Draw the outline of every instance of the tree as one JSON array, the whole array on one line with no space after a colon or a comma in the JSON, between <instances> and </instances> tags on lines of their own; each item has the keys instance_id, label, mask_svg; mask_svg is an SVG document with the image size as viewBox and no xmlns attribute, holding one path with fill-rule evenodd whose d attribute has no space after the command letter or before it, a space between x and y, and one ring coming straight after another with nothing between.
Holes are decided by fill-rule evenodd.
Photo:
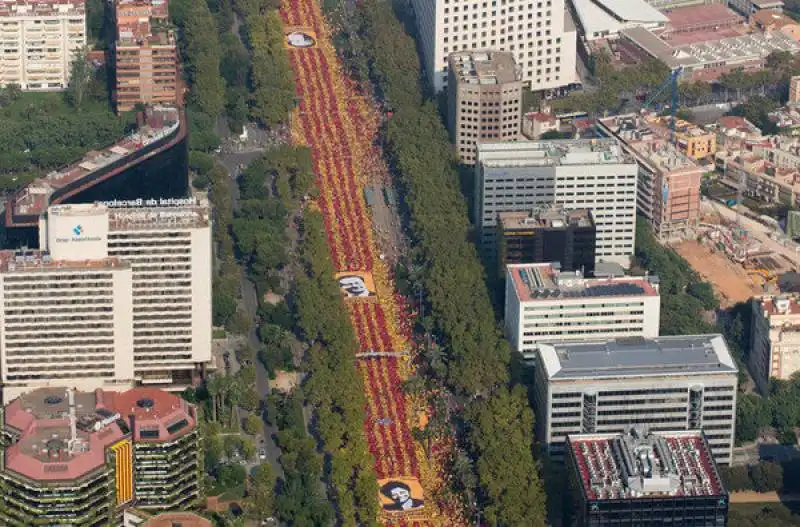
<instances>
[{"instance_id":1,"label":"tree","mask_svg":"<svg viewBox=\"0 0 800 527\"><path fill-rule=\"evenodd\" d=\"M726 488L731 491L739 491L750 490L754 487L749 475L749 470L747 466L740 465L740 466L721 467L720 472Z\"/></svg>"},{"instance_id":2,"label":"tree","mask_svg":"<svg viewBox=\"0 0 800 527\"><path fill-rule=\"evenodd\" d=\"M88 47L84 47L75 52L74 56L71 63L70 78L65 93L66 101L73 107L78 108L82 106L85 97L87 93L92 79L93 71L88 59Z\"/></svg>"},{"instance_id":3,"label":"tree","mask_svg":"<svg viewBox=\"0 0 800 527\"><path fill-rule=\"evenodd\" d=\"M756 440L760 431L771 424L769 408L764 405L760 396L753 394L739 393L737 402L736 437L737 444Z\"/></svg>"},{"instance_id":4,"label":"tree","mask_svg":"<svg viewBox=\"0 0 800 527\"><path fill-rule=\"evenodd\" d=\"M777 491L781 489L783 485L783 468L778 464L773 462L763 461L752 467L750 474L755 490L762 492Z\"/></svg>"},{"instance_id":5,"label":"tree","mask_svg":"<svg viewBox=\"0 0 800 527\"><path fill-rule=\"evenodd\" d=\"M262 432L262 423L261 419L257 415L249 414L246 419L245 424L245 432L251 435L256 435Z\"/></svg>"},{"instance_id":6,"label":"tree","mask_svg":"<svg viewBox=\"0 0 800 527\"><path fill-rule=\"evenodd\" d=\"M218 471L217 481L220 486L227 489L231 489L244 484L246 477L245 468L238 464L227 464L220 467Z\"/></svg>"},{"instance_id":7,"label":"tree","mask_svg":"<svg viewBox=\"0 0 800 527\"><path fill-rule=\"evenodd\" d=\"M262 464L254 468L250 481L250 487L248 493L248 514L250 518L258 522L264 521L268 518L273 517L275 513L274 502L275 490L277 479L270 465L268 464Z\"/></svg>"}]
</instances>

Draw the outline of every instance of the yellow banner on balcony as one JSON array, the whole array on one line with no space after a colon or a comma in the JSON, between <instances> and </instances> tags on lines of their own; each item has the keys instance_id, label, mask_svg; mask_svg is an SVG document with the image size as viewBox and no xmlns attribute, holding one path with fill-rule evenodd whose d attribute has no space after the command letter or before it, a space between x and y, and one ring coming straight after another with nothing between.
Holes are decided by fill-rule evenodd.
<instances>
[{"instance_id":1,"label":"yellow banner on balcony","mask_svg":"<svg viewBox=\"0 0 800 527\"><path fill-rule=\"evenodd\" d=\"M115 444L111 448L115 455L116 485L116 497L118 505L126 503L133 499L133 460L132 445L130 440L124 440Z\"/></svg>"}]
</instances>

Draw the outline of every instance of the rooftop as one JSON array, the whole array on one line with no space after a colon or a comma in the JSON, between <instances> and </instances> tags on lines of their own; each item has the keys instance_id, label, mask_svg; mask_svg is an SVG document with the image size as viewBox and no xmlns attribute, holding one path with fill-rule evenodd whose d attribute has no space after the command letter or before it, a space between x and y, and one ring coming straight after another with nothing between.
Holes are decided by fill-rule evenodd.
<instances>
[{"instance_id":1,"label":"rooftop","mask_svg":"<svg viewBox=\"0 0 800 527\"><path fill-rule=\"evenodd\" d=\"M145 124L135 132L123 138L113 145L99 151L90 151L79 161L61 169L53 171L32 181L8 200L6 207L15 215L31 215L38 216L44 213L50 202L50 197L54 192L91 175L96 171L124 158L153 143L168 136L176 130L181 123L178 108L167 106L158 106L150 109Z\"/></svg>"},{"instance_id":2,"label":"rooftop","mask_svg":"<svg viewBox=\"0 0 800 527\"><path fill-rule=\"evenodd\" d=\"M633 160L623 153L617 142L613 139L594 139L588 140L579 139L575 140L526 141L508 142L478 142L477 147L478 162L485 166L504 167L509 166L539 166L617 164L632 164Z\"/></svg>"},{"instance_id":3,"label":"rooftop","mask_svg":"<svg viewBox=\"0 0 800 527\"><path fill-rule=\"evenodd\" d=\"M766 295L757 299L760 308L766 317L777 315L781 316L788 315L800 315L800 304L796 295L786 295L776 296Z\"/></svg>"},{"instance_id":4,"label":"rooftop","mask_svg":"<svg viewBox=\"0 0 800 527\"><path fill-rule=\"evenodd\" d=\"M562 229L568 226L581 227L583 228L595 226L590 209L565 210L559 207L551 207L543 210L536 210L528 212L499 212L499 220L504 229L545 228Z\"/></svg>"},{"instance_id":5,"label":"rooftop","mask_svg":"<svg viewBox=\"0 0 800 527\"><path fill-rule=\"evenodd\" d=\"M711 24L722 24L728 22L744 23L744 18L723 4L704 4L702 5L697 5L673 8L674 9L664 10L664 14L669 22L667 30L679 31L682 30L689 30L699 26L703 26Z\"/></svg>"},{"instance_id":6,"label":"rooftop","mask_svg":"<svg viewBox=\"0 0 800 527\"><path fill-rule=\"evenodd\" d=\"M572 272L562 272L552 263L531 263L529 264L512 264L507 267L507 272L513 283L515 291L521 302L551 301L557 298L571 299L572 298L632 296L658 296L658 280L656 276L640 277L625 276L605 278L585 278L580 271Z\"/></svg>"},{"instance_id":7,"label":"rooftop","mask_svg":"<svg viewBox=\"0 0 800 527\"><path fill-rule=\"evenodd\" d=\"M113 407L125 417L134 416L133 436L136 441L145 442L160 442L173 440L185 434L194 428L196 423L196 413L189 403L176 395L154 388L139 387L120 393L109 393Z\"/></svg>"},{"instance_id":8,"label":"rooftop","mask_svg":"<svg viewBox=\"0 0 800 527\"><path fill-rule=\"evenodd\" d=\"M635 430L628 434L586 434L570 435L568 439L569 451L578 472L585 498L591 501L618 499L636 499L701 496L726 496L727 494L707 442L700 431L660 432L647 434L641 430Z\"/></svg>"},{"instance_id":9,"label":"rooftop","mask_svg":"<svg viewBox=\"0 0 800 527\"><path fill-rule=\"evenodd\" d=\"M449 57L450 69L455 72L459 83L478 85L491 85L512 83L521 80L521 69L517 67L513 53L496 51L462 51L464 52L451 53Z\"/></svg>"},{"instance_id":10,"label":"rooftop","mask_svg":"<svg viewBox=\"0 0 800 527\"><path fill-rule=\"evenodd\" d=\"M644 0L572 0L580 24L589 39L596 33L600 34L606 32L613 34L618 33L620 29L636 24L649 25L661 25L667 22L667 17Z\"/></svg>"},{"instance_id":11,"label":"rooftop","mask_svg":"<svg viewBox=\"0 0 800 527\"><path fill-rule=\"evenodd\" d=\"M31 14L46 16L56 14L83 14L85 11L85 0L2 0L0 3L0 17L7 17L19 15L29 16Z\"/></svg>"},{"instance_id":12,"label":"rooftop","mask_svg":"<svg viewBox=\"0 0 800 527\"><path fill-rule=\"evenodd\" d=\"M541 344L537 346L545 372L550 379L559 380L571 379L670 376L685 376L726 373L735 375L738 371L721 334L691 336L662 336L651 339L636 337L624 339L589 341L577 343Z\"/></svg>"},{"instance_id":13,"label":"rooftop","mask_svg":"<svg viewBox=\"0 0 800 527\"><path fill-rule=\"evenodd\" d=\"M36 250L2 250L0 254L0 272L4 273L23 272L43 272L60 271L68 269L81 270L128 268L129 264L114 257L90 260L57 260L52 258L48 252Z\"/></svg>"},{"instance_id":14,"label":"rooftop","mask_svg":"<svg viewBox=\"0 0 800 527\"><path fill-rule=\"evenodd\" d=\"M118 231L202 228L210 225L211 217L211 210L208 200L203 198L163 198L158 200L142 200L122 201L116 200L86 204L53 205L48 210L48 215L81 216L87 215L108 214L109 232Z\"/></svg>"},{"instance_id":15,"label":"rooftop","mask_svg":"<svg viewBox=\"0 0 800 527\"><path fill-rule=\"evenodd\" d=\"M169 512L160 514L151 518L144 523L143 527L175 527L177 524L181 527L213 527L211 521L196 514L188 512Z\"/></svg>"},{"instance_id":16,"label":"rooftop","mask_svg":"<svg viewBox=\"0 0 800 527\"><path fill-rule=\"evenodd\" d=\"M682 171L703 171L697 162L682 153L670 140L670 129L658 121L649 121L636 114L629 114L601 119L598 122L601 127L607 129L609 133L620 139L638 158L662 173L670 173Z\"/></svg>"},{"instance_id":17,"label":"rooftop","mask_svg":"<svg viewBox=\"0 0 800 527\"><path fill-rule=\"evenodd\" d=\"M62 388L42 388L23 395L5 407L5 427L20 439L5 450L6 469L35 480L73 480L89 473L105 465L105 448L126 437L129 432L126 424L113 407L109 407L105 398L106 392L81 393Z\"/></svg>"}]
</instances>

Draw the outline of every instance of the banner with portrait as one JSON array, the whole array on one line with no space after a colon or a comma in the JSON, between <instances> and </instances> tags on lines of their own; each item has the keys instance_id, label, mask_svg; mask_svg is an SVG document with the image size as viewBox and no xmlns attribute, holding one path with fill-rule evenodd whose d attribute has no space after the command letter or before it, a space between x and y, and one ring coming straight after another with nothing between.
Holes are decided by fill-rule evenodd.
<instances>
[{"instance_id":1,"label":"banner with portrait","mask_svg":"<svg viewBox=\"0 0 800 527\"><path fill-rule=\"evenodd\" d=\"M292 49L307 49L316 47L317 43L316 33L308 28L300 27L290 27L285 29L284 33L285 37L284 41L287 48Z\"/></svg>"},{"instance_id":2,"label":"banner with portrait","mask_svg":"<svg viewBox=\"0 0 800 527\"><path fill-rule=\"evenodd\" d=\"M400 476L378 480L379 488L379 499L383 511L391 513L401 513L421 510L424 506L424 492L417 478L410 476Z\"/></svg>"},{"instance_id":3,"label":"banner with portrait","mask_svg":"<svg viewBox=\"0 0 800 527\"><path fill-rule=\"evenodd\" d=\"M334 277L337 281L343 296L349 300L356 300L361 299L368 300L376 300L376 290L372 274L368 272L357 271L349 272L338 272Z\"/></svg>"}]
</instances>

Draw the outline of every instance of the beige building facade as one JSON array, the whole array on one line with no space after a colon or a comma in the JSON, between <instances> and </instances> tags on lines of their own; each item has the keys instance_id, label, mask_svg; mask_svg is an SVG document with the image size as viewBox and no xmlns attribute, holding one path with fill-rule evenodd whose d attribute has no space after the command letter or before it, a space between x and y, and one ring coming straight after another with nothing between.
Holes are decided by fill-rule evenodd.
<instances>
[{"instance_id":1,"label":"beige building facade","mask_svg":"<svg viewBox=\"0 0 800 527\"><path fill-rule=\"evenodd\" d=\"M77 51L86 46L86 22L84 0L6 0L0 3L0 86L19 85L23 90L38 91L48 91L65 89L68 83L72 63Z\"/></svg>"},{"instance_id":2,"label":"beige building facade","mask_svg":"<svg viewBox=\"0 0 800 527\"><path fill-rule=\"evenodd\" d=\"M789 380L800 368L800 305L797 295L755 297L752 301L753 309L751 348L748 367L760 392L766 393L770 378Z\"/></svg>"},{"instance_id":3,"label":"beige building facade","mask_svg":"<svg viewBox=\"0 0 800 527\"><path fill-rule=\"evenodd\" d=\"M480 141L512 141L518 139L521 131L521 113L523 84L521 78L521 69L517 66L512 53L493 51L466 52L452 53L449 58L449 74L448 115L451 137L456 147L457 154L463 163L474 164L476 156L476 144Z\"/></svg>"}]
</instances>

